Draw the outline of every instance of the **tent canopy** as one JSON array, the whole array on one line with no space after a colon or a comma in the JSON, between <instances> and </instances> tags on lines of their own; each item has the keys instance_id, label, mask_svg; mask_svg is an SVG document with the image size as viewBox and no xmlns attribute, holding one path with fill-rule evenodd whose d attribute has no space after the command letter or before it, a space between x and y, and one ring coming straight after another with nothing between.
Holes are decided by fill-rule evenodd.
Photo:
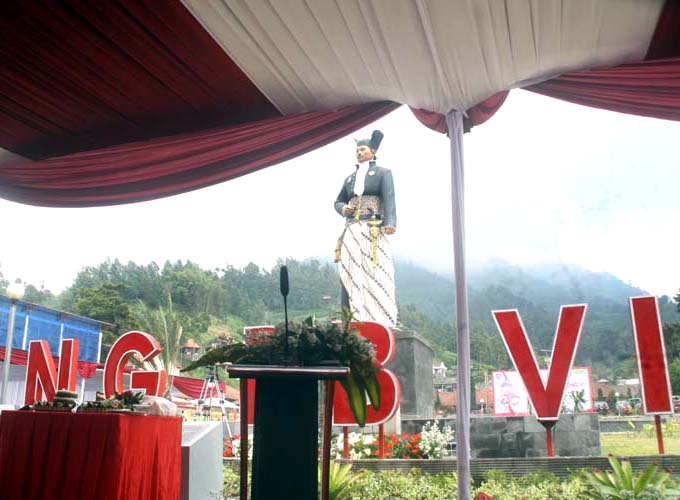
<instances>
[{"instance_id":1,"label":"tent canopy","mask_svg":"<svg viewBox=\"0 0 680 500\"><path fill-rule=\"evenodd\" d=\"M555 76L570 71L638 63L646 57L680 56L680 42L676 33L680 12L677 2L658 0L567 0L470 2L463 0L417 0L244 2L188 0L148 1L121 0L117 2L18 2L5 6L0 21L0 71L0 196L20 202L56 206L84 206L133 202L165 196L217 183L294 157L328 143L367 124L403 103L421 111L416 116L433 128L444 131L442 113L468 110L468 126L483 122L502 104L506 89L565 82ZM663 86L673 109L680 108L680 88L669 88L668 66L660 73L658 67L643 72L656 74L655 92ZM542 87L543 93L569 99L577 91ZM587 104L604 106L601 101L589 97ZM609 77L597 76L599 86ZM643 109L640 114L660 116ZM677 72L678 60L670 63Z\"/></svg>"}]
</instances>

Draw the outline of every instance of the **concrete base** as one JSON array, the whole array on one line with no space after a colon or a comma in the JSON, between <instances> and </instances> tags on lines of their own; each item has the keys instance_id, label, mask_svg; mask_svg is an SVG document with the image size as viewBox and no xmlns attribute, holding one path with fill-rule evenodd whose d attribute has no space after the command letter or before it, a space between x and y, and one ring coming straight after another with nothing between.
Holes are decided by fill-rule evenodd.
<instances>
[{"instance_id":1,"label":"concrete base","mask_svg":"<svg viewBox=\"0 0 680 500\"><path fill-rule=\"evenodd\" d=\"M539 457L547 457L546 430L532 415L525 417L472 417L470 434L471 457L476 458ZM554 429L554 438L555 456L597 456L601 454L599 420L597 414L585 414L576 414L562 415Z\"/></svg>"},{"instance_id":2,"label":"concrete base","mask_svg":"<svg viewBox=\"0 0 680 500\"><path fill-rule=\"evenodd\" d=\"M217 498L221 498L223 486L222 456L223 438L221 422L184 422L182 430L182 457L181 500L213 500Z\"/></svg>"}]
</instances>

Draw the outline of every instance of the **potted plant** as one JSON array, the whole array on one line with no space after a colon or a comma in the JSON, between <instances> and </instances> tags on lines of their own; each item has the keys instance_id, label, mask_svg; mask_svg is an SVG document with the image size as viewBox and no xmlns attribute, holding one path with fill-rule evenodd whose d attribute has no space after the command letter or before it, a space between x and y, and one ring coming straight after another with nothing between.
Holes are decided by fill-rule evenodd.
<instances>
[{"instance_id":1,"label":"potted plant","mask_svg":"<svg viewBox=\"0 0 680 500\"><path fill-rule=\"evenodd\" d=\"M275 365L307 367L336 365L350 367L349 376L340 382L347 394L351 409L358 424L363 427L366 419L367 399L376 411L380 406L380 390L376 377L378 370L374 365L375 355L373 344L350 327L351 313L344 310L342 322L319 324L309 318L299 323L291 322L286 330L285 324L278 325L273 332L260 332L247 338L245 342L228 345L210 351L181 371L190 371L199 367L226 363L252 365Z\"/></svg>"}]
</instances>

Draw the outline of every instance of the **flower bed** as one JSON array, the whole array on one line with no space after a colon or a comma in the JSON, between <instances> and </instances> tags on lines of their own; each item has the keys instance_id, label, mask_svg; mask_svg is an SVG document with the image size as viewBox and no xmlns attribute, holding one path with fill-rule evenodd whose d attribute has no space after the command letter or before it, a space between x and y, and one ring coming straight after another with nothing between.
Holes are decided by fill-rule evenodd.
<instances>
[{"instance_id":1,"label":"flower bed","mask_svg":"<svg viewBox=\"0 0 680 500\"><path fill-rule=\"evenodd\" d=\"M447 453L446 445L453 440L453 432L448 425L441 426L435 421L425 423L421 432L414 434L385 434L384 458L407 459L440 459ZM378 437L373 434L354 433L349 433L348 439L349 459L360 459L379 458L379 446ZM331 454L337 458L342 458L345 437L341 434L333 440Z\"/></svg>"}]
</instances>

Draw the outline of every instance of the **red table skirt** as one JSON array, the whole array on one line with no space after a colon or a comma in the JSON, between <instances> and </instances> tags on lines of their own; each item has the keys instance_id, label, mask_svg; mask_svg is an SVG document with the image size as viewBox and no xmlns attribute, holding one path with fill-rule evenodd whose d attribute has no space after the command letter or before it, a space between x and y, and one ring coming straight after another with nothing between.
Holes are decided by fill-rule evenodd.
<instances>
[{"instance_id":1,"label":"red table skirt","mask_svg":"<svg viewBox=\"0 0 680 500\"><path fill-rule=\"evenodd\" d=\"M121 414L82 414L22 411L5 411L0 416L0 499L5 500L100 500L178 500L180 495L182 419L178 417L137 416Z\"/></svg>"}]
</instances>

